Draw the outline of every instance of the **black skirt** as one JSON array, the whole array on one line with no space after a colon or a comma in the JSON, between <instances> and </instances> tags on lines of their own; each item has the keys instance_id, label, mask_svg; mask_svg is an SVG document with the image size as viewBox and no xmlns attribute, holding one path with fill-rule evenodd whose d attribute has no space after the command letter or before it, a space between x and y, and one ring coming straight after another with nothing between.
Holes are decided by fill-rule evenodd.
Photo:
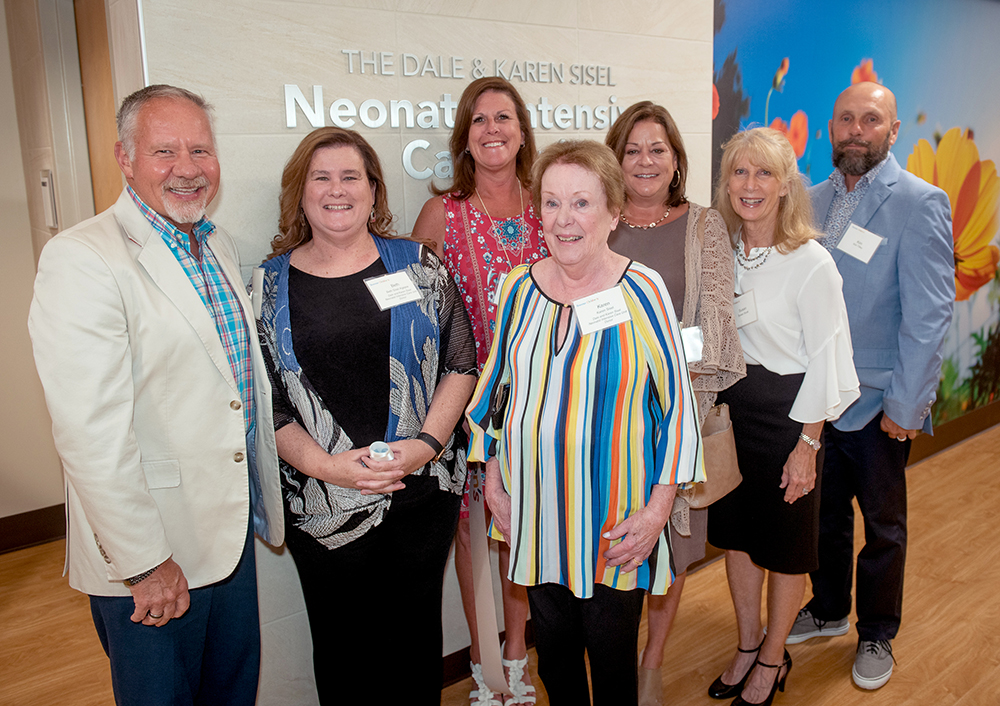
<instances>
[{"instance_id":1,"label":"black skirt","mask_svg":"<svg viewBox=\"0 0 1000 706\"><path fill-rule=\"evenodd\" d=\"M759 365L747 365L747 376L719 394L717 402L729 404L742 482L736 489L709 507L708 541L719 548L746 552L755 564L765 569L790 574L804 574L818 569L818 546L821 468L823 452L817 453L816 486L809 494L790 504L784 501L785 490L779 487L784 465L802 430L802 423L791 420L788 416L805 374L778 375Z\"/></svg>"}]
</instances>

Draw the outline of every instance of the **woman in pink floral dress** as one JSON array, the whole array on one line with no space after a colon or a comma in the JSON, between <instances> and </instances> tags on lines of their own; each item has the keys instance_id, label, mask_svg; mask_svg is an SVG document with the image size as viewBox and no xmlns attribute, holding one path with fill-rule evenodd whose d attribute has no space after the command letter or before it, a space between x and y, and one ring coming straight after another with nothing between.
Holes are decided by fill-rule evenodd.
<instances>
[{"instance_id":1,"label":"woman in pink floral dress","mask_svg":"<svg viewBox=\"0 0 1000 706\"><path fill-rule=\"evenodd\" d=\"M458 105L450 145L455 177L450 188L433 188L435 195L424 204L411 237L432 243L456 282L473 325L480 370L488 357L495 324L496 308L495 298L507 273L517 265L547 258L540 220L534 215L529 189L530 174L536 151L526 106L514 87L501 77L486 77L472 82L465 90ZM507 698L506 704L534 704L534 690L528 678L524 632L528 609L525 589L508 581L509 546L500 544L500 564L506 637L502 658L513 698ZM472 669L477 688L471 693L472 703L481 706L501 705L500 697L488 689L482 679L472 580L467 488L456 541L456 564L463 605L472 638Z\"/></svg>"}]
</instances>

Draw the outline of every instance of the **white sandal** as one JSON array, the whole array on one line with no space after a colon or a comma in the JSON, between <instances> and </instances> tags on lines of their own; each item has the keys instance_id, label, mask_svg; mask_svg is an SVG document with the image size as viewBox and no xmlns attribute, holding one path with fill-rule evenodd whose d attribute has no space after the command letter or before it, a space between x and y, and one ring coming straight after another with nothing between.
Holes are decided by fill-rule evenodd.
<instances>
[{"instance_id":1,"label":"white sandal","mask_svg":"<svg viewBox=\"0 0 1000 706\"><path fill-rule=\"evenodd\" d=\"M505 643L501 647L501 663L508 671L508 683L513 697L504 703L509 704L536 704L535 687L523 681L523 676L527 667L528 661L527 655L521 659L507 660L502 658Z\"/></svg>"},{"instance_id":2,"label":"white sandal","mask_svg":"<svg viewBox=\"0 0 1000 706\"><path fill-rule=\"evenodd\" d=\"M482 665L478 663L470 662L472 675L476 688L470 692L470 706L504 706L499 694L494 693L486 684L482 672Z\"/></svg>"}]
</instances>

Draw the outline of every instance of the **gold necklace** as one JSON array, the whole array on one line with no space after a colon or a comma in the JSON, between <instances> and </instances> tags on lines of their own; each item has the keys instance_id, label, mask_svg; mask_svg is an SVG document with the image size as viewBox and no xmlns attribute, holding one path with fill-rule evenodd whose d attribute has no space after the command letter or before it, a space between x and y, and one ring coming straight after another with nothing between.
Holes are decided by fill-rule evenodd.
<instances>
[{"instance_id":1,"label":"gold necklace","mask_svg":"<svg viewBox=\"0 0 1000 706\"><path fill-rule=\"evenodd\" d=\"M662 217L648 225L639 225L631 223L625 216L623 212L619 218L628 226L636 229L647 230L657 226L669 216L672 207L668 206Z\"/></svg>"}]
</instances>

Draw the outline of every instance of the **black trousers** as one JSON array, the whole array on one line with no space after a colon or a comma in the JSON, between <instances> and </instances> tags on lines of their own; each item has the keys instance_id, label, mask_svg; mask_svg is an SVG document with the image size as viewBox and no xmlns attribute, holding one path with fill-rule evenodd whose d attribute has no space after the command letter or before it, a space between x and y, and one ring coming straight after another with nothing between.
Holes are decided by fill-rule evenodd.
<instances>
[{"instance_id":1,"label":"black trousers","mask_svg":"<svg viewBox=\"0 0 1000 706\"><path fill-rule=\"evenodd\" d=\"M865 544L857 558L857 583L856 587L857 627L860 639L876 641L895 638L900 624L907 535L907 508L905 468L911 445L909 440L901 442L888 436L880 427L881 413L860 431L840 432L830 424L825 425L824 440L826 454L823 470L820 518L819 570L811 574L814 598L806 605L818 620L841 620L850 614L853 555L854 513L851 499L856 497L864 519Z\"/></svg>"},{"instance_id":2,"label":"black trousers","mask_svg":"<svg viewBox=\"0 0 1000 706\"><path fill-rule=\"evenodd\" d=\"M594 706L634 706L637 702L637 641L645 590L620 591L596 584L593 597L588 599L577 598L569 589L561 585L548 583L527 588L538 659L538 671L552 706L586 706L591 703L584 658L585 650L590 664Z\"/></svg>"},{"instance_id":3,"label":"black trousers","mask_svg":"<svg viewBox=\"0 0 1000 706\"><path fill-rule=\"evenodd\" d=\"M411 498L391 506L383 522L353 543L328 551L293 526L286 535L300 578L312 635L314 669L320 704L324 706L344 704L407 704L429 706L440 703L442 680L442 594L444 570L457 524L461 496L437 490L436 478L408 477L406 481Z\"/></svg>"}]
</instances>

